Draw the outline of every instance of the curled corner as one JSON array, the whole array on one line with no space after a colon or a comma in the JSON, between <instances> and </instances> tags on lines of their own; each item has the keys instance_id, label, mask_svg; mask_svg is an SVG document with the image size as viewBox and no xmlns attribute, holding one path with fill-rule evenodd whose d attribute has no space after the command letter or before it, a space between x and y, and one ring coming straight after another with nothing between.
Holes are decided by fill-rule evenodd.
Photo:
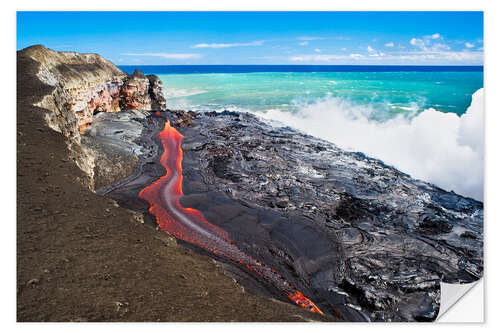
<instances>
[{"instance_id":1,"label":"curled corner","mask_svg":"<svg viewBox=\"0 0 500 333\"><path fill-rule=\"evenodd\" d=\"M441 282L441 296L439 313L435 322L474 322L479 323L484 321L484 279L481 279L472 283L464 284L450 284Z\"/></svg>"}]
</instances>

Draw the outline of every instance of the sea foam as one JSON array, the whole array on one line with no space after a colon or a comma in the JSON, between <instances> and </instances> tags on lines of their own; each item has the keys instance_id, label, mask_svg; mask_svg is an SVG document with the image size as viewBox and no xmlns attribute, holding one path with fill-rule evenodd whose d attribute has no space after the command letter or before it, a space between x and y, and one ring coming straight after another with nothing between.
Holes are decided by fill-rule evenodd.
<instances>
[{"instance_id":1,"label":"sea foam","mask_svg":"<svg viewBox=\"0 0 500 333\"><path fill-rule=\"evenodd\" d=\"M329 97L319 100L315 103L301 106L296 113L274 109L258 114L266 119L278 121L307 133L330 141L347 150L359 151L383 161L414 177L434 184L446 190L483 201L484 159L484 89L482 88L473 94L472 101L465 114L459 116L453 113L444 113L431 108L418 113L414 112L383 121L376 121L369 116L376 112L366 105L355 104L337 97Z\"/></svg>"},{"instance_id":2,"label":"sea foam","mask_svg":"<svg viewBox=\"0 0 500 333\"><path fill-rule=\"evenodd\" d=\"M165 92L165 97L168 98L174 98L191 96L201 94L207 92L205 90L197 89L184 89L168 88Z\"/></svg>"}]
</instances>

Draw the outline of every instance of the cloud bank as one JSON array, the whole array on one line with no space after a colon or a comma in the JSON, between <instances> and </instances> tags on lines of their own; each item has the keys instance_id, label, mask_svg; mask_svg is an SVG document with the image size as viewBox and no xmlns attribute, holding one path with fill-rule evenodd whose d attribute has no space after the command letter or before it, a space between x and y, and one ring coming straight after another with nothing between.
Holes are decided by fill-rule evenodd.
<instances>
[{"instance_id":1,"label":"cloud bank","mask_svg":"<svg viewBox=\"0 0 500 333\"><path fill-rule=\"evenodd\" d=\"M483 54L482 49L471 50L475 44L468 42L463 43L466 48L463 50L453 50L447 43L442 35L438 33L434 34L410 38L408 42L409 47L408 51L402 51L407 47L400 45L396 49L393 41L383 44L386 48L383 52L371 45L364 47L365 52L345 54L348 48L341 48L344 53L332 54L334 53L318 55L313 53L305 54L298 54L290 56L285 60L293 62L320 64L388 64L395 65L399 64L434 65L439 65L443 64L452 65L482 65L483 61Z\"/></svg>"},{"instance_id":2,"label":"cloud bank","mask_svg":"<svg viewBox=\"0 0 500 333\"><path fill-rule=\"evenodd\" d=\"M352 60L355 59L357 64L366 64L376 62L386 64L407 64L410 62L417 64L472 64L481 65L483 62L483 53L479 51L423 51L386 53L377 51L372 48L367 54L354 53L348 54L324 54L320 55L314 54L306 54L294 55L288 58L288 61L306 63L322 63L326 64L333 63L353 63Z\"/></svg>"}]
</instances>

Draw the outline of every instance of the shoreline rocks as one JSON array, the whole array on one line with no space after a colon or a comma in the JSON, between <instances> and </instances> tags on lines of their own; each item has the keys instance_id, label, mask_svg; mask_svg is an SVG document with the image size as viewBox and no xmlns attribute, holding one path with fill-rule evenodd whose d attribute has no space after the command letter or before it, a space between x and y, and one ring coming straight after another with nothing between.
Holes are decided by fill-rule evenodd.
<instances>
[{"instance_id":1,"label":"shoreline rocks","mask_svg":"<svg viewBox=\"0 0 500 333\"><path fill-rule=\"evenodd\" d=\"M133 74L127 77L122 86L119 95L119 100L120 110L166 110L166 100L163 93L163 86L161 81L157 76L153 74L146 76L143 73L136 69Z\"/></svg>"}]
</instances>

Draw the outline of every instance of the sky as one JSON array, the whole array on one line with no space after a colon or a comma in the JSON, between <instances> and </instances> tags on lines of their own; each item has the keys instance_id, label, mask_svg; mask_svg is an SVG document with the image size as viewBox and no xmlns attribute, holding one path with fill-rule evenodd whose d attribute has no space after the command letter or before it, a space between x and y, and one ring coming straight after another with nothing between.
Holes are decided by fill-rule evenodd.
<instances>
[{"instance_id":1,"label":"sky","mask_svg":"<svg viewBox=\"0 0 500 333\"><path fill-rule=\"evenodd\" d=\"M17 50L37 43L58 51L74 51L86 53L97 53L119 65L244 64L278 64L367 65L483 65L483 12L447 12L17 12Z\"/></svg>"}]
</instances>

